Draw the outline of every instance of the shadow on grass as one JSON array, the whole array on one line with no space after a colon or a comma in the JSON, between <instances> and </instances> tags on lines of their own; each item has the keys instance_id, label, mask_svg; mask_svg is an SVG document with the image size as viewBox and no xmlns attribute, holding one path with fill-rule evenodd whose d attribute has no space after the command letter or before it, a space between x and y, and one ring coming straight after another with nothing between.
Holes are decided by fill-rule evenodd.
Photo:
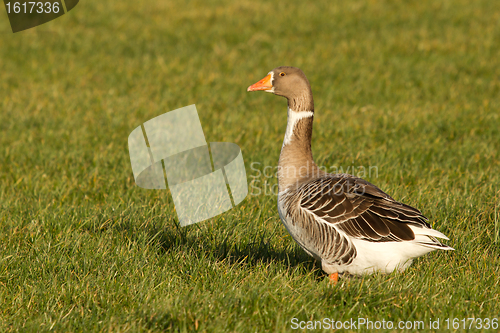
<instances>
[{"instance_id":1,"label":"shadow on grass","mask_svg":"<svg viewBox=\"0 0 500 333\"><path fill-rule=\"evenodd\" d=\"M319 263L305 253L302 249L290 241L284 246L278 246L273 243L274 233L251 228L234 230L234 226L200 226L196 224L188 227L180 228L174 219L151 221L142 225L132 218L133 213L118 216L111 212L97 214L90 223L82 227L92 234L99 234L113 232L117 238L130 240L140 246L148 246L162 256L168 255L176 252L185 253L213 262L219 262L224 261L230 264L243 264L252 267L264 264L275 264L293 270L298 267L305 272L311 272L316 280L323 280L325 275L322 271ZM122 241L117 239L117 244ZM246 235L241 237L242 232ZM282 228L281 224L277 228Z\"/></svg>"},{"instance_id":2,"label":"shadow on grass","mask_svg":"<svg viewBox=\"0 0 500 333\"><path fill-rule=\"evenodd\" d=\"M151 237L159 233L158 239L159 251L166 252L173 250L192 250L198 253L203 253L208 260L221 261L226 261L231 264L236 263L244 263L250 266L256 266L263 263L272 263L281 264L290 268L303 267L309 271L314 269L316 273L315 277L318 278L323 275L318 270L319 266L314 259L310 257L301 249L297 246L290 246L283 249L277 249L272 243L272 235L265 232L258 232L248 235L247 239L243 241L236 240L232 233L227 234L223 237L219 237L209 233L202 238L195 235L185 228L165 230L152 229L148 231Z\"/></svg>"},{"instance_id":3,"label":"shadow on grass","mask_svg":"<svg viewBox=\"0 0 500 333\"><path fill-rule=\"evenodd\" d=\"M255 267L263 263L268 264L272 263L284 266L290 269L301 267L304 271L311 272L316 280L321 280L324 276L320 266L314 259L310 257L300 248L294 245L279 249L272 243L273 235L264 231L245 230L254 233L248 235L243 240L239 240L234 231L217 233L210 230L202 230L203 236L196 232L197 225L180 228L167 227L177 222L169 221L160 225L149 226L138 230L140 227L134 223L119 223L113 226L114 230L126 235L130 239L138 242L146 240L160 255L176 252L189 253L213 262L224 261L230 264L243 264Z\"/></svg>"}]
</instances>

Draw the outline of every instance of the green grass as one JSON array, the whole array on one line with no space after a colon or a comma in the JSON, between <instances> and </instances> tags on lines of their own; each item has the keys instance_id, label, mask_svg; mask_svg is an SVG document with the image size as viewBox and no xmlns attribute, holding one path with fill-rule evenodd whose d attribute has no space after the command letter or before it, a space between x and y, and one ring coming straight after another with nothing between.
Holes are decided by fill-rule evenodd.
<instances>
[{"instance_id":1,"label":"green grass","mask_svg":"<svg viewBox=\"0 0 500 333\"><path fill-rule=\"evenodd\" d=\"M431 320L451 318L500 318L499 254L500 212L500 6L492 0L462 1L290 1L279 4L268 1L232 1L142 2L124 1L82 1L69 14L32 30L11 34L6 13L0 10L0 276L0 331L66 331L290 332L292 318L307 320L366 318L373 320ZM145 121L170 110L196 103L207 140L234 142L242 148L249 182L260 189L276 185L276 179L259 175L265 166L276 166L286 123L286 101L270 94L245 92L247 87L281 64L302 67L312 84L316 105L313 149L319 165L376 167L376 171L364 176L397 199L421 209L434 227L449 236L455 252L434 252L419 259L404 273L344 279L334 288L316 264L295 244L279 221L274 195L252 195L236 208L213 219L180 229L168 191L143 190L134 185L127 145L128 133Z\"/></svg>"}]
</instances>

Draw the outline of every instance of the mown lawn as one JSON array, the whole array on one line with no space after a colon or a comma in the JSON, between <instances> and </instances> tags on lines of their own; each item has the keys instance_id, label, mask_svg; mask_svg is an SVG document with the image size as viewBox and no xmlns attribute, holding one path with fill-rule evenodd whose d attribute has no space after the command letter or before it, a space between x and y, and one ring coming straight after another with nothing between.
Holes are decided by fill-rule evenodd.
<instances>
[{"instance_id":1,"label":"mown lawn","mask_svg":"<svg viewBox=\"0 0 500 333\"><path fill-rule=\"evenodd\" d=\"M69 14L36 28L12 35L6 13L0 8L0 331L69 331L279 332L292 331L293 321L368 319L372 321L423 321L428 332L430 321L440 319L440 330L446 331L446 318L500 318L500 153L500 6L494 0L355 1L228 1L145 2L141 1L81 1ZM449 236L454 252L434 252L418 260L404 273L342 279L338 286L330 286L326 275L293 241L280 222L272 189L277 182L269 168L276 166L286 125L286 101L270 94L245 92L247 87L281 64L301 67L312 83L316 107L313 149L318 165L358 173L396 198L421 209L434 227ZM191 104L197 105L207 141L235 142L242 148L251 194L237 208L199 224L179 229L169 192L135 187L126 143L129 133L143 122L165 112Z\"/></svg>"}]
</instances>

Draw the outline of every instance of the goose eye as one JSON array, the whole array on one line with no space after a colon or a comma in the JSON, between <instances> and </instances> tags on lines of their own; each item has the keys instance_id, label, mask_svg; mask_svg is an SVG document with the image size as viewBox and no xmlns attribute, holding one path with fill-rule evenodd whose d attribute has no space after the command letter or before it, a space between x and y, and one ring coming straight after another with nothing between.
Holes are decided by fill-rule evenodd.
<instances>
[{"instance_id":1,"label":"goose eye","mask_svg":"<svg viewBox=\"0 0 500 333\"><path fill-rule=\"evenodd\" d=\"M282 72L278 74L283 77L284 75L285 77L286 73Z\"/></svg>"}]
</instances>

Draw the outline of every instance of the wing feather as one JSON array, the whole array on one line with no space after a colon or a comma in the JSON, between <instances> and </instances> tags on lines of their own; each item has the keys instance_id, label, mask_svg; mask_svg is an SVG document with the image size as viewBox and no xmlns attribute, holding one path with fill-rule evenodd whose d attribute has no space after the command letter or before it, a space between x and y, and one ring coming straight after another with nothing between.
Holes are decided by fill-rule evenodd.
<instances>
[{"instance_id":1,"label":"wing feather","mask_svg":"<svg viewBox=\"0 0 500 333\"><path fill-rule=\"evenodd\" d=\"M395 242L416 240L414 230L417 234L421 230L431 230L426 217L417 209L398 202L378 188L366 181L350 175L334 175L328 174L322 177L302 184L293 191L283 195L283 205L287 220L294 232L294 238L309 254L330 264L350 264L357 254L356 249L350 238L360 239L375 242ZM433 247L448 248L432 237L423 245Z\"/></svg>"},{"instance_id":2,"label":"wing feather","mask_svg":"<svg viewBox=\"0 0 500 333\"><path fill-rule=\"evenodd\" d=\"M346 236L363 239L375 242L400 241L406 241L416 239L410 225L426 228L429 228L426 217L416 208L397 202L377 187L364 180L348 175L328 175L305 184L298 190L302 199L299 203L300 208L333 226L337 230L343 232Z\"/></svg>"}]
</instances>

